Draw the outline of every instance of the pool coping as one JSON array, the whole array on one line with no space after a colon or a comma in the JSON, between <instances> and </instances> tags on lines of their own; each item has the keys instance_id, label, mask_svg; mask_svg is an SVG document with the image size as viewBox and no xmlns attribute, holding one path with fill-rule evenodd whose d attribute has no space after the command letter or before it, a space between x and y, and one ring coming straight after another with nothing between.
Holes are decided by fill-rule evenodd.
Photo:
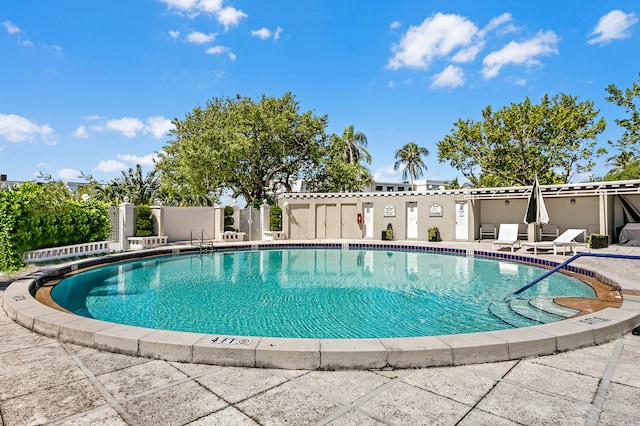
<instances>
[{"instance_id":1,"label":"pool coping","mask_svg":"<svg viewBox=\"0 0 640 426\"><path fill-rule=\"evenodd\" d=\"M407 368L460 365L511 360L551 354L600 344L620 337L640 325L640 297L625 295L620 308L608 308L589 314L543 325L494 331L435 336L395 338L338 339L287 338L219 335L170 331L123 325L81 317L43 305L32 296L45 283L81 269L109 263L161 255L175 255L201 251L198 247L175 246L114 254L45 267L13 282L4 292L4 308L10 318L22 326L40 334L67 342L112 352L170 361L189 362L227 366L315 370ZM216 244L213 250L219 251L274 248L343 248L406 249L517 261L552 267L559 263L552 260L516 254L436 246L420 242L364 242L313 243L280 241ZM588 269L570 266L569 271L596 278L612 286L616 283Z\"/></svg>"}]
</instances>

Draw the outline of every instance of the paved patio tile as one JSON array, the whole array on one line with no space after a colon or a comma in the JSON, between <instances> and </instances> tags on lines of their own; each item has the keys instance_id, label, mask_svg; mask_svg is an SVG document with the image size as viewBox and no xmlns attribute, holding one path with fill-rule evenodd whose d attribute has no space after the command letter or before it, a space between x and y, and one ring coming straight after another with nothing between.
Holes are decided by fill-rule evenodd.
<instances>
[{"instance_id":1,"label":"paved patio tile","mask_svg":"<svg viewBox=\"0 0 640 426\"><path fill-rule=\"evenodd\" d=\"M610 383L603 406L603 409L635 417L640 417L640 388L616 383Z\"/></svg>"},{"instance_id":2,"label":"paved patio tile","mask_svg":"<svg viewBox=\"0 0 640 426\"><path fill-rule=\"evenodd\" d=\"M195 420L227 406L228 404L195 382L190 381L180 384L160 389L126 401L121 404L124 410L128 412L136 423L141 426L149 425L154 426L162 424L173 425L181 425Z\"/></svg>"},{"instance_id":3,"label":"paved patio tile","mask_svg":"<svg viewBox=\"0 0 640 426\"><path fill-rule=\"evenodd\" d=\"M388 423L386 423L379 421L365 414L356 410L351 410L326 424L333 426L350 426L357 425L380 426L384 425Z\"/></svg>"},{"instance_id":4,"label":"paved patio tile","mask_svg":"<svg viewBox=\"0 0 640 426\"><path fill-rule=\"evenodd\" d=\"M241 401L279 385L287 381L287 379L278 375L272 370L235 367L227 367L213 372L202 377L196 378L197 382L232 404Z\"/></svg>"},{"instance_id":5,"label":"paved patio tile","mask_svg":"<svg viewBox=\"0 0 640 426\"><path fill-rule=\"evenodd\" d=\"M312 391L291 382L287 382L279 386L238 404L237 407L263 425L281 425L285 424L298 425L313 424L327 417L340 408L340 405Z\"/></svg>"},{"instance_id":6,"label":"paved patio tile","mask_svg":"<svg viewBox=\"0 0 640 426\"><path fill-rule=\"evenodd\" d=\"M11 324L1 325L0 328L0 353L7 352L27 347L57 343L57 340L31 332L23 327L12 322Z\"/></svg>"},{"instance_id":7,"label":"paved patio tile","mask_svg":"<svg viewBox=\"0 0 640 426\"><path fill-rule=\"evenodd\" d=\"M190 423L187 424L190 426L226 426L230 425L237 426L253 426L260 425L244 414L233 407L228 407Z\"/></svg>"},{"instance_id":8,"label":"paved patio tile","mask_svg":"<svg viewBox=\"0 0 640 426\"><path fill-rule=\"evenodd\" d=\"M522 424L483 411L478 409L474 409L463 418L456 426L515 426Z\"/></svg>"},{"instance_id":9,"label":"paved patio tile","mask_svg":"<svg viewBox=\"0 0 640 426\"><path fill-rule=\"evenodd\" d=\"M504 377L519 361L503 361L505 362L500 362L481 364L473 364L462 366L461 365L460 370L470 372L478 376L487 378L489 379L498 380Z\"/></svg>"},{"instance_id":10,"label":"paved patio tile","mask_svg":"<svg viewBox=\"0 0 640 426\"><path fill-rule=\"evenodd\" d=\"M138 394L158 388L179 380L186 378L187 376L166 362L162 361L151 361L97 376L98 379L117 401L122 401Z\"/></svg>"},{"instance_id":11,"label":"paved patio tile","mask_svg":"<svg viewBox=\"0 0 640 426\"><path fill-rule=\"evenodd\" d=\"M48 360L67 357L68 355L59 343L47 343L49 344L18 349L8 352L0 353L0 366L2 366L1 373L8 373L15 370L23 369L42 362ZM4 343L4 339L0 338L0 344Z\"/></svg>"},{"instance_id":12,"label":"paved patio tile","mask_svg":"<svg viewBox=\"0 0 640 426\"><path fill-rule=\"evenodd\" d=\"M360 408L377 416L395 424L418 425L428 425L432 424L445 425L455 425L472 407L401 382L363 404Z\"/></svg>"},{"instance_id":13,"label":"paved patio tile","mask_svg":"<svg viewBox=\"0 0 640 426\"><path fill-rule=\"evenodd\" d=\"M521 424L530 425L552 424L559 425L584 425L591 407L587 404L578 404L565 398L552 396L508 383L499 383L476 407L482 410L500 416Z\"/></svg>"},{"instance_id":14,"label":"paved patio tile","mask_svg":"<svg viewBox=\"0 0 640 426\"><path fill-rule=\"evenodd\" d=\"M475 405L484 395L492 389L496 382L496 380L481 377L471 372L453 368L433 368L416 371L402 380L409 384L464 404L471 406Z\"/></svg>"},{"instance_id":15,"label":"paved patio tile","mask_svg":"<svg viewBox=\"0 0 640 426\"><path fill-rule=\"evenodd\" d=\"M352 403L363 396L388 382L391 379L369 371L312 371L297 380L298 382L311 387L332 396L341 402Z\"/></svg>"},{"instance_id":16,"label":"paved patio tile","mask_svg":"<svg viewBox=\"0 0 640 426\"><path fill-rule=\"evenodd\" d=\"M636 426L640 424L640 416L627 416L623 414L604 411L601 414L599 419L598 426Z\"/></svg>"},{"instance_id":17,"label":"paved patio tile","mask_svg":"<svg viewBox=\"0 0 640 426\"><path fill-rule=\"evenodd\" d=\"M505 376L505 380L522 384L530 388L539 389L546 392L565 396L583 401L586 403L591 403L598 388L601 379L535 363L528 361L521 362Z\"/></svg>"},{"instance_id":18,"label":"paved patio tile","mask_svg":"<svg viewBox=\"0 0 640 426\"><path fill-rule=\"evenodd\" d=\"M590 348L583 348L577 351L570 351L554 355L535 358L530 361L532 362L560 369L594 377L602 377L608 365L610 356L613 352L613 345L607 344L602 347Z\"/></svg>"},{"instance_id":19,"label":"paved patio tile","mask_svg":"<svg viewBox=\"0 0 640 426\"><path fill-rule=\"evenodd\" d=\"M112 407L107 406L60 420L58 424L66 426L79 426L94 425L117 426L126 426L127 424Z\"/></svg>"},{"instance_id":20,"label":"paved patio tile","mask_svg":"<svg viewBox=\"0 0 640 426\"><path fill-rule=\"evenodd\" d=\"M87 379L44 389L22 396L4 401L0 403L5 426L46 424L62 418L96 408L107 403Z\"/></svg>"},{"instance_id":21,"label":"paved patio tile","mask_svg":"<svg viewBox=\"0 0 640 426\"><path fill-rule=\"evenodd\" d=\"M0 377L0 400L4 400L38 391L38 390L84 379L86 376L76 363L70 358L55 359L55 362L40 362L21 369L13 369L9 372L5 373L4 367L2 367Z\"/></svg>"},{"instance_id":22,"label":"paved patio tile","mask_svg":"<svg viewBox=\"0 0 640 426\"><path fill-rule=\"evenodd\" d=\"M127 368L132 366L149 362L147 358L129 356L115 353L96 351L85 354L82 354L78 356L82 363L97 376L107 373Z\"/></svg>"}]
</instances>

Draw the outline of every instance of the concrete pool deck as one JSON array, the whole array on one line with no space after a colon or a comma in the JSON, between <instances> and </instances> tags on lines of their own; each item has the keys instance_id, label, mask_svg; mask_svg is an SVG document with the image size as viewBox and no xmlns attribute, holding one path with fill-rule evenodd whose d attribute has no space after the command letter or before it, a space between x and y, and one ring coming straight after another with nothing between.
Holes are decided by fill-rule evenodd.
<instances>
[{"instance_id":1,"label":"concrete pool deck","mask_svg":"<svg viewBox=\"0 0 640 426\"><path fill-rule=\"evenodd\" d=\"M410 369L371 369L356 371L315 371L309 368L261 369L204 365L115 354L72 344L34 333L14 323L4 312L0 312L0 409L3 424L84 424L101 422L107 424L225 424L614 424L640 424L640 337L621 331L610 342L558 354L463 366ZM609 277L622 287L626 304L640 312L640 266L631 261L588 258L578 262ZM491 250L488 243L448 243L445 245L478 250ZM640 249L612 246L606 252L640 255ZM564 256L540 255L555 261L568 258ZM0 289L0 298L13 297Z\"/></svg>"}]
</instances>

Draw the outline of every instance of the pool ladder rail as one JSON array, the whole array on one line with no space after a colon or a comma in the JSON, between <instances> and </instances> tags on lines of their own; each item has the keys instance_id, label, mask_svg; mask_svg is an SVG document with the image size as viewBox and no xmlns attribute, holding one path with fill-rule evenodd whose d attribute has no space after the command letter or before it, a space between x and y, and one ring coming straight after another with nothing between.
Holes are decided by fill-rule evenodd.
<instances>
[{"instance_id":1,"label":"pool ladder rail","mask_svg":"<svg viewBox=\"0 0 640 426\"><path fill-rule=\"evenodd\" d=\"M194 239L194 231L195 230L191 229L190 234L190 243L193 247L195 241L198 246L200 250L200 255L208 249L213 252L213 238L206 232L204 228L200 230L200 239ZM204 239L206 235L207 239Z\"/></svg>"}]
</instances>

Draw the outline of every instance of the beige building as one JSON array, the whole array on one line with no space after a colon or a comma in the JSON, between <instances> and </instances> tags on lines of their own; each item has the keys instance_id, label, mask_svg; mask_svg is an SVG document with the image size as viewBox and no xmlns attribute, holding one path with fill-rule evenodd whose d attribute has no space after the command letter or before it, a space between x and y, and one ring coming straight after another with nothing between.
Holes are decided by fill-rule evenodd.
<instances>
[{"instance_id":1,"label":"beige building","mask_svg":"<svg viewBox=\"0 0 640 426\"><path fill-rule=\"evenodd\" d=\"M522 223L522 239L527 239L527 229L523 222L531 187L479 188L478 189L406 191L355 193L298 193L282 194L278 196L278 203L283 209L283 228L288 239L381 239L385 230L392 226L395 240L428 240L428 229L437 227L443 241L472 241L480 238L480 226L484 223L494 224L497 228L501 223ZM561 185L542 185L542 191L551 223L557 226L560 233L569 228L586 229L588 234L595 233L609 235L611 243L616 241L618 229L631 219L625 218L624 199L635 210L640 211L640 180L629 181L585 183Z\"/></svg>"}]
</instances>

